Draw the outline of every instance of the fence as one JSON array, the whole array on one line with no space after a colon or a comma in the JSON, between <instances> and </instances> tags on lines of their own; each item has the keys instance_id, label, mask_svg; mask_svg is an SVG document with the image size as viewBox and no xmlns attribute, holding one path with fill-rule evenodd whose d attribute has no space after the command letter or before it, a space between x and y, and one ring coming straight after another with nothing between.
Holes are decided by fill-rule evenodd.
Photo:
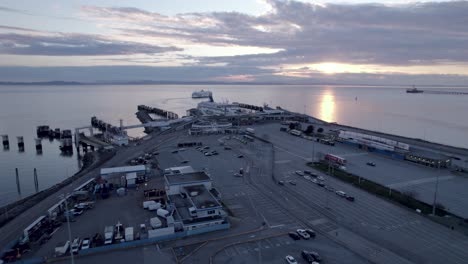
<instances>
[{"instance_id":1,"label":"fence","mask_svg":"<svg viewBox=\"0 0 468 264\"><path fill-rule=\"evenodd\" d=\"M110 251L119 250L137 247L154 244L158 242L163 241L178 239L187 236L195 235L210 232L226 229L230 228L230 224L228 223L200 228L193 230L174 233L175 234L166 235L140 240L131 241L122 243L98 247L86 249L79 251L78 256L84 256L106 252ZM69 258L66 256L64 257L50 259L49 263L50 262L62 260ZM23 262L26 264L33 264L40 263L42 262Z\"/></svg>"}]
</instances>

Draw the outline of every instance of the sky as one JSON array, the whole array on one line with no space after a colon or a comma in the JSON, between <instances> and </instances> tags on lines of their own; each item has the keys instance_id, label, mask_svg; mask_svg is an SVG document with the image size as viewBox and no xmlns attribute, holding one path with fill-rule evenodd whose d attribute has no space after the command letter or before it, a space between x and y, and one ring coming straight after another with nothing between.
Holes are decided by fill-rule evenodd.
<instances>
[{"instance_id":1,"label":"sky","mask_svg":"<svg viewBox=\"0 0 468 264\"><path fill-rule=\"evenodd\" d=\"M158 81L204 81L308 84L319 83L398 85L466 85L468 80L468 1L422 1L414 2L401 0L372 2L361 0L326 1L244 0L231 1L211 0L160 0L156 1L138 0L128 1L112 0L56 0L26 1L1 0L0 5L0 81L50 81L55 80L88 82L153 80Z\"/></svg>"}]
</instances>

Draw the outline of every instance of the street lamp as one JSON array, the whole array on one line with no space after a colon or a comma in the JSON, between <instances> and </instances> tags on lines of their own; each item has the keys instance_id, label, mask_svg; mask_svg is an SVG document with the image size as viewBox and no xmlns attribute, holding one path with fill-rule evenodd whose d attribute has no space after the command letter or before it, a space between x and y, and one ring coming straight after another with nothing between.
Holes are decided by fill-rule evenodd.
<instances>
[{"instance_id":1,"label":"street lamp","mask_svg":"<svg viewBox=\"0 0 468 264\"><path fill-rule=\"evenodd\" d=\"M440 160L436 163L438 163L438 168L436 178L436 182L434 195L433 204L432 213L435 217L436 209L436 204L438 188L439 179L440 169Z\"/></svg>"},{"instance_id":2,"label":"street lamp","mask_svg":"<svg viewBox=\"0 0 468 264\"><path fill-rule=\"evenodd\" d=\"M325 208L328 209L329 209L329 192L328 190L324 188L325 193L325 197L326 201L325 202ZM328 175L330 178L331 174L331 167L330 160L328 160Z\"/></svg>"},{"instance_id":3,"label":"street lamp","mask_svg":"<svg viewBox=\"0 0 468 264\"><path fill-rule=\"evenodd\" d=\"M65 199L65 203L66 215L67 221L68 235L70 243L70 247L71 247L72 239L71 232L70 221L69 216L70 218L70 212L68 209L68 194L66 197L65 194L63 194L59 196L61 199ZM74 256L72 251L70 248L70 251L71 263L74 264Z\"/></svg>"}]
</instances>

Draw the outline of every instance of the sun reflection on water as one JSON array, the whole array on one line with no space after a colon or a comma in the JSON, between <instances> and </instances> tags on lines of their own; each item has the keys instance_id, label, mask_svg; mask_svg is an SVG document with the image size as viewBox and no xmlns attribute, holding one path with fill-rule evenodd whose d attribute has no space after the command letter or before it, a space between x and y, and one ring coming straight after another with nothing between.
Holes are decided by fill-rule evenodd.
<instances>
[{"instance_id":1,"label":"sun reflection on water","mask_svg":"<svg viewBox=\"0 0 468 264\"><path fill-rule=\"evenodd\" d=\"M327 91L322 95L319 112L320 116L319 118L325 121L330 122L334 122L336 121L335 110L335 97L331 91Z\"/></svg>"}]
</instances>

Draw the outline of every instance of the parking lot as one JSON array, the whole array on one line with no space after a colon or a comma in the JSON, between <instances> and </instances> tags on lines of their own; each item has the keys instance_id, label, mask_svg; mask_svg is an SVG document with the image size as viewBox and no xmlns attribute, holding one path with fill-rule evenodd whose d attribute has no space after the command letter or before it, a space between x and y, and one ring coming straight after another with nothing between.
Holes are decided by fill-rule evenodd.
<instances>
[{"instance_id":1,"label":"parking lot","mask_svg":"<svg viewBox=\"0 0 468 264\"><path fill-rule=\"evenodd\" d=\"M439 183L437 197L437 202L443 205L449 211L468 219L468 196L464 195L468 183L468 179L451 173L448 169L440 169L427 167L422 165L398 159L393 159L387 156L377 154L364 151L352 146L338 143L334 146L330 146L290 135L285 132L280 131L281 124L274 123L270 124L260 125L255 127L258 135L268 134L269 139L277 145L277 149L304 161L310 161L315 154L315 159L318 160L320 155L331 153L347 159L346 171L360 176L365 179L369 179L403 192L413 193L415 197L429 204L433 203L434 196L437 178L439 178ZM278 159L278 162L288 163L288 158L284 159ZM372 162L376 164L375 167L367 165L367 162Z\"/></svg>"},{"instance_id":2,"label":"parking lot","mask_svg":"<svg viewBox=\"0 0 468 264\"><path fill-rule=\"evenodd\" d=\"M351 202L331 191L314 183L294 173L298 170L311 170L305 163L311 160L312 154L311 142L303 139L291 136L278 130L276 137L274 131L270 135L270 139L274 142L276 151L275 158L275 172L278 178L286 181L296 181L296 185L286 184L281 187L283 191L277 191L278 195L285 196L306 207L310 210L315 210L326 216L323 220L319 219L312 222L313 227L319 230L323 230L323 223L327 224L325 231L332 235L336 232L340 234L338 238L352 248L365 254L371 259L375 257L380 258L379 261L390 261L389 257L393 252L406 259L416 263L423 263L430 262L427 256L431 255L430 260L447 261L451 263L464 263L465 252L462 248L468 245L468 240L460 233L453 231L411 211L383 200L375 196L330 176L320 173L325 179L325 184L335 190L340 190L355 197L355 201ZM334 151L338 153L352 153L357 150L339 144L334 147L322 145L323 151ZM363 159L362 166L371 169L379 168L380 161L376 160L376 167L371 167L365 164L367 159ZM398 165L407 161L387 159L390 163ZM392 263L408 263L403 259L394 259ZM328 225L330 221L335 223L335 229L330 229ZM407 164L414 169L419 169L420 165ZM359 246L354 248L361 243L369 244L365 247ZM384 257L385 250L389 250L388 254ZM432 169L423 167L423 171ZM315 150L319 149L318 143ZM346 236L341 235L344 231ZM364 156L360 154L355 157Z\"/></svg>"},{"instance_id":3,"label":"parking lot","mask_svg":"<svg viewBox=\"0 0 468 264\"><path fill-rule=\"evenodd\" d=\"M119 197L114 191L109 198L96 200L94 204L94 208L84 210L83 214L74 217L74 221L70 223L72 240L76 237L83 238L88 237L92 238L97 232L103 236L105 226L114 226L119 222L126 227L134 227L135 233L139 232L140 223L149 226L149 219L155 216L156 212L151 212L143 209L142 205L143 199L143 189L138 190L132 189L128 189L127 195ZM52 236L50 240L39 248L33 255L38 257L47 256L53 256L55 248L58 244L69 240L68 233L67 224L63 223L57 231ZM157 179L150 184L157 185Z\"/></svg>"}]
</instances>

